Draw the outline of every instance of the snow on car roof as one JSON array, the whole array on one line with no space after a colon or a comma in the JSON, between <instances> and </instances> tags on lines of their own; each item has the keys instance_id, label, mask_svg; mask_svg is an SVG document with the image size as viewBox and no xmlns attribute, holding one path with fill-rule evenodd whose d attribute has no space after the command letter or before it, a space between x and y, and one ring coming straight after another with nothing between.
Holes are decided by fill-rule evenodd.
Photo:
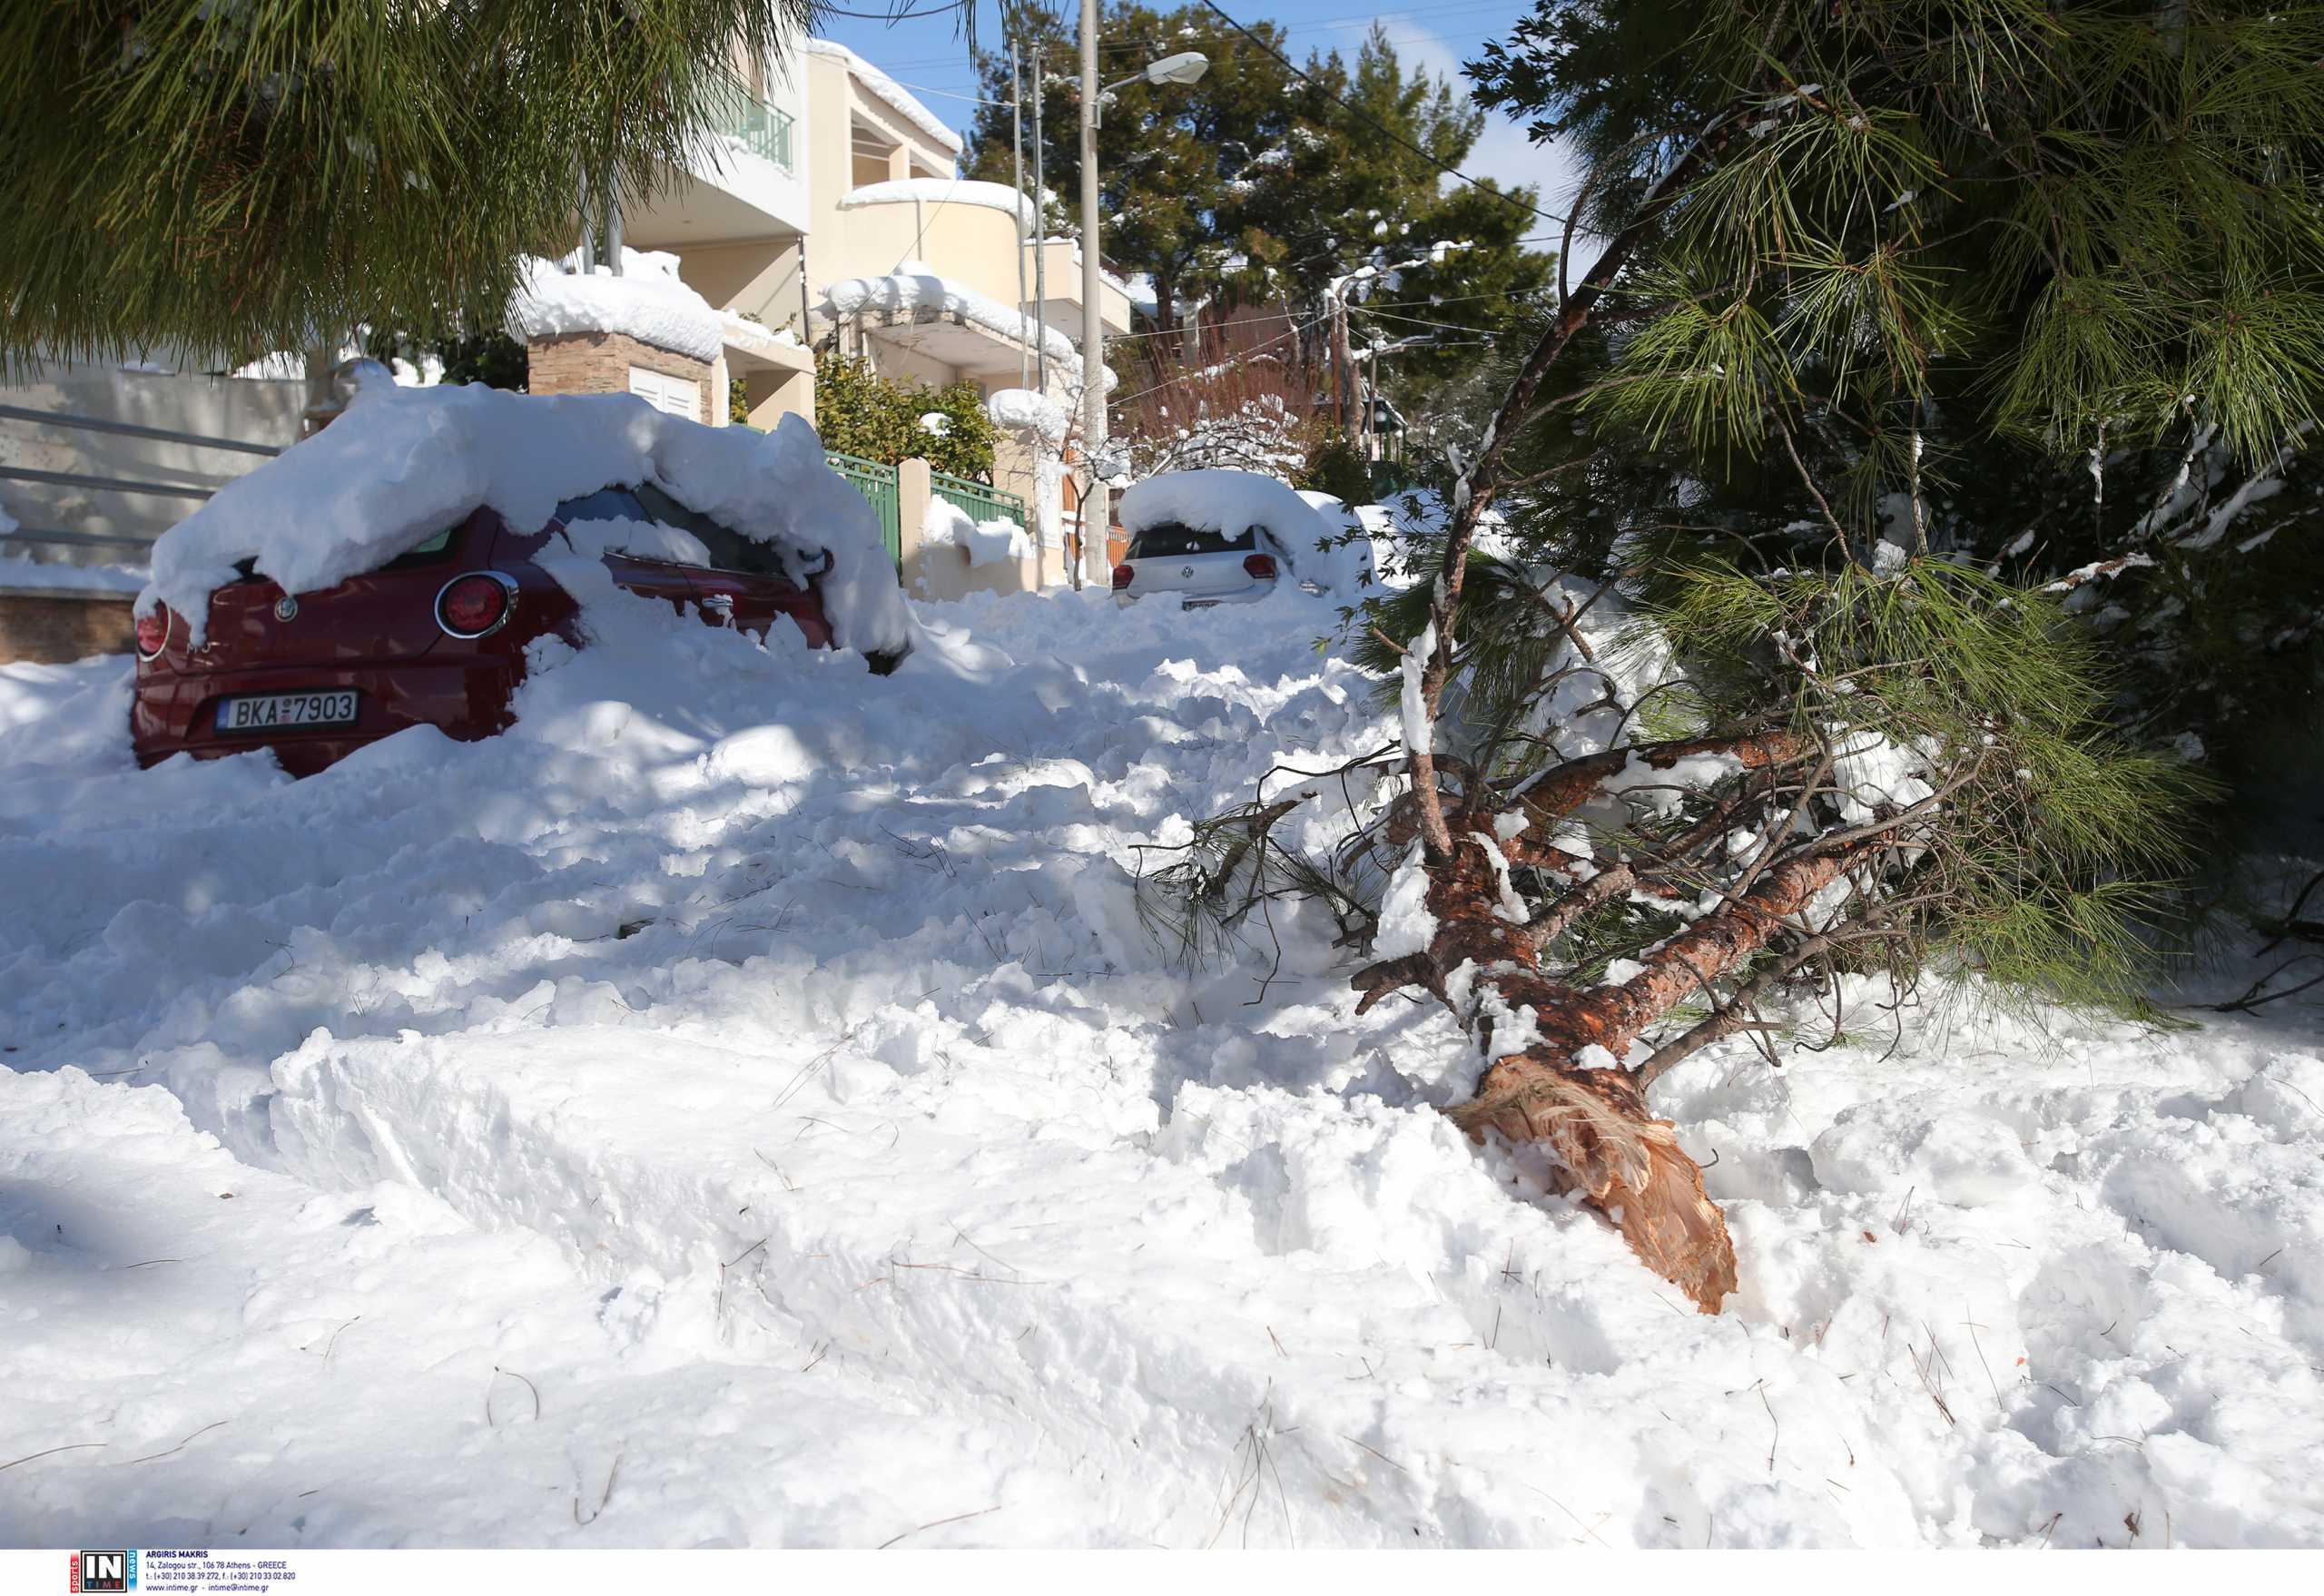
<instances>
[{"instance_id":1,"label":"snow on car roof","mask_svg":"<svg viewBox=\"0 0 2324 1596\"><path fill-rule=\"evenodd\" d=\"M1117 507L1121 526L1133 535L1157 525L1175 523L1233 536L1256 525L1305 548L1331 529L1300 495L1282 481L1256 473L1226 468L1209 468L1160 474L1139 481L1125 492Z\"/></svg>"},{"instance_id":2,"label":"snow on car roof","mask_svg":"<svg viewBox=\"0 0 2324 1596\"><path fill-rule=\"evenodd\" d=\"M383 565L486 505L522 529L542 527L560 502L615 485L656 481L684 504L762 541L831 550L832 566L821 580L822 600L838 642L865 654L908 645L912 624L869 504L827 466L819 436L804 419L788 414L773 434L741 426L716 429L668 415L629 395L527 396L475 385L401 388L377 363L362 362L350 405L327 429L228 485L153 544L151 579L136 604L141 616L163 602L187 621L196 647L203 641L211 592L235 580L242 560L290 593L317 591Z\"/></svg>"}]
</instances>

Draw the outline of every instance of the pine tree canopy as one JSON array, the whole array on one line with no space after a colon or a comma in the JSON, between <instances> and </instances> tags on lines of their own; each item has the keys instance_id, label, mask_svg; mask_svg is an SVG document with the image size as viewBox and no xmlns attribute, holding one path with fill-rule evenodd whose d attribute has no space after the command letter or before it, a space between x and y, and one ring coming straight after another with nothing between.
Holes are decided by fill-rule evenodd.
<instances>
[{"instance_id":1,"label":"pine tree canopy","mask_svg":"<svg viewBox=\"0 0 2324 1596\"><path fill-rule=\"evenodd\" d=\"M736 56L760 55L808 21L807 0L642 0L551 5L507 0L380 5L360 0L45 0L0 10L0 59L10 64L10 90L0 101L1 281L7 283L0 354L37 359L172 346L231 355L303 346L364 323L414 326L497 323L521 253L568 247L584 194L647 190L712 123Z\"/></svg>"},{"instance_id":2,"label":"pine tree canopy","mask_svg":"<svg viewBox=\"0 0 2324 1596\"><path fill-rule=\"evenodd\" d=\"M1871 5L1656 3L1607 10L1545 0L1506 45L1492 45L1474 68L1482 97L1577 142L1599 172L1586 211L1601 229L1621 225L1679 145L1704 129L1721 147L1673 207L1628 288L1658 313L1623 351L1609 407L1650 437L1679 430L1699 448L1776 446L1808 423L1849 434L1860 507L1940 467L1925 453L1931 409L1966 409L1989 431L2062 451L2160 438L2195 418L2250 460L2314 427L2324 387L2324 8L2190 0L2157 5L2110 0L1896 0Z\"/></svg>"},{"instance_id":3,"label":"pine tree canopy","mask_svg":"<svg viewBox=\"0 0 2324 1596\"><path fill-rule=\"evenodd\" d=\"M1639 570L1718 553L1756 569L1871 561L1883 541L1979 565L2057 593L2104 638L2117 721L2144 735L2194 731L2229 763L2256 768L2274 706L2315 697L2324 519L2316 440L2324 376L2324 5L1894 0L1870 5L1642 0L1617 8L1547 0L1471 68L1480 96L1568 144L1594 173L1580 205L1582 228L1610 237L1649 215L1605 298L1540 392L1497 506L1526 545L1569 568ZM1474 389L1495 400L1518 355L1498 355Z\"/></svg>"}]
</instances>

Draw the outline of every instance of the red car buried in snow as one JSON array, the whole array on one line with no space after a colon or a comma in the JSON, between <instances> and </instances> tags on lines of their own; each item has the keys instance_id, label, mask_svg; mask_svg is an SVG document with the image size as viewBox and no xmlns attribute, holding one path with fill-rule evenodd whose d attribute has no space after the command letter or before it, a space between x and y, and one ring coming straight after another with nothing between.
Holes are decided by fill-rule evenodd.
<instances>
[{"instance_id":1,"label":"red car buried in snow","mask_svg":"<svg viewBox=\"0 0 2324 1596\"><path fill-rule=\"evenodd\" d=\"M614 521L656 524L679 535L635 541L651 555L607 547L602 557L617 586L763 637L773 627L794 625L814 648L833 643L819 584L831 555L792 564L809 574L793 581L778 549L681 505L654 483L605 488L558 505L547 527L527 531L484 507L375 569L315 592L290 594L242 562L241 578L211 593L204 645L192 648L186 621L162 606L139 619L132 735L138 762L148 766L181 753L207 759L268 746L292 775L312 774L364 745L416 724L432 724L458 740L486 738L511 724L510 695L524 675L526 645L548 633L580 645L577 603L534 557L576 524Z\"/></svg>"}]
</instances>

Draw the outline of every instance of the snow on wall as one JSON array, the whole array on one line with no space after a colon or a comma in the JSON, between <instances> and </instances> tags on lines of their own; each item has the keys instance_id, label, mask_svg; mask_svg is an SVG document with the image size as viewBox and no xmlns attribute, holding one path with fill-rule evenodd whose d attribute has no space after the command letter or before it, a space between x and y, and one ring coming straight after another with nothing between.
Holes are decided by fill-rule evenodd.
<instances>
[{"instance_id":1,"label":"snow on wall","mask_svg":"<svg viewBox=\"0 0 2324 1596\"><path fill-rule=\"evenodd\" d=\"M992 210L1018 216L1020 235L1029 235L1036 220L1032 200L1009 186L996 182L945 178L917 178L877 182L855 187L839 200L838 209L849 210L881 204L917 202L928 205L960 205Z\"/></svg>"},{"instance_id":2,"label":"snow on wall","mask_svg":"<svg viewBox=\"0 0 2324 1596\"><path fill-rule=\"evenodd\" d=\"M1032 557L1035 551L1031 538L1019 524L1006 518L995 518L980 524L950 500L931 497L921 529L923 545L958 547L966 553L970 568Z\"/></svg>"},{"instance_id":3,"label":"snow on wall","mask_svg":"<svg viewBox=\"0 0 2324 1596\"><path fill-rule=\"evenodd\" d=\"M523 396L478 385L403 389L376 365L358 379L354 398L330 427L225 487L153 544L152 580L137 600L140 615L163 602L187 620L196 647L204 640L211 592L237 578L236 563L247 559L290 593L316 591L377 567L486 505L521 528L543 526L559 502L611 486L653 480L684 504L767 543L831 551L832 566L821 581L825 609L840 644L867 653L897 649L911 641L911 619L868 504L828 467L812 425L787 414L774 432L710 427L667 415L631 395Z\"/></svg>"},{"instance_id":4,"label":"snow on wall","mask_svg":"<svg viewBox=\"0 0 2324 1596\"><path fill-rule=\"evenodd\" d=\"M508 320L512 333L525 340L566 333L596 331L624 333L645 343L708 362L717 360L725 333L721 314L677 276L678 257L668 252L624 250L624 276L604 271L584 274L566 271L561 263L534 257L526 262L524 281L509 303Z\"/></svg>"},{"instance_id":5,"label":"snow on wall","mask_svg":"<svg viewBox=\"0 0 2324 1596\"><path fill-rule=\"evenodd\" d=\"M964 147L962 138L888 74L843 44L832 40L810 39L806 44L807 53L843 62L867 92L903 117L940 147L957 156Z\"/></svg>"}]
</instances>

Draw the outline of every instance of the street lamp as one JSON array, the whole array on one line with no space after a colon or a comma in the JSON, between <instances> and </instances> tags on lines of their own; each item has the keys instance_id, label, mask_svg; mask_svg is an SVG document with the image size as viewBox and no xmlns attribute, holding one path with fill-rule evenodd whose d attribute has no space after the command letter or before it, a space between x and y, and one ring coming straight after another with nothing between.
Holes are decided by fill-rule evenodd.
<instances>
[{"instance_id":1,"label":"street lamp","mask_svg":"<svg viewBox=\"0 0 2324 1596\"><path fill-rule=\"evenodd\" d=\"M1142 81L1153 85L1172 84L1190 84L1204 76L1209 64L1206 55L1199 52L1185 52L1169 56L1151 64L1137 75L1108 86L1100 94L1109 94L1134 82Z\"/></svg>"},{"instance_id":2,"label":"street lamp","mask_svg":"<svg viewBox=\"0 0 2324 1596\"><path fill-rule=\"evenodd\" d=\"M1098 0L1081 0L1079 21L1081 96L1079 130L1080 140L1083 280L1082 314L1083 454L1090 468L1091 488L1081 505L1081 546L1076 563L1077 586L1090 543L1096 501L1101 499L1098 453L1107 438L1098 241L1098 183L1097 135L1104 95L1132 84L1190 84L1203 76L1210 64L1200 52L1182 52L1151 63L1141 73L1100 89L1098 70Z\"/></svg>"}]
</instances>

